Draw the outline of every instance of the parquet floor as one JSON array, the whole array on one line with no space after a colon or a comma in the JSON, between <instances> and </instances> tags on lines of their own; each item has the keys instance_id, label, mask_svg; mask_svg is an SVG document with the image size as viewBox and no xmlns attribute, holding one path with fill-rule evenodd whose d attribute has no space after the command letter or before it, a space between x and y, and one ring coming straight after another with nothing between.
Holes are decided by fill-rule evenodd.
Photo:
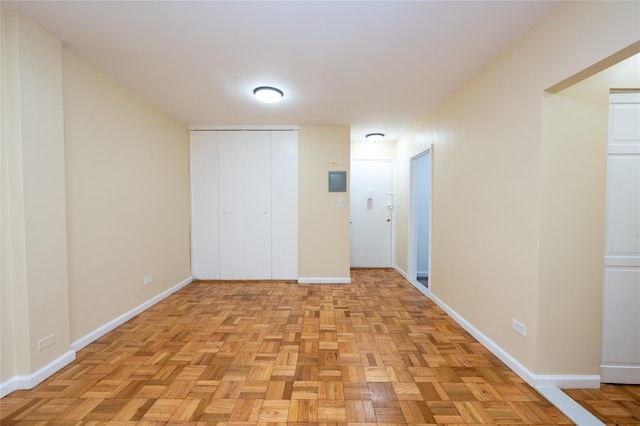
<instances>
[{"instance_id":1,"label":"parquet floor","mask_svg":"<svg viewBox=\"0 0 640 426\"><path fill-rule=\"evenodd\" d=\"M599 390L585 389L568 389L563 391L567 394L604 423L610 425L640 425L640 386L602 385Z\"/></svg>"},{"instance_id":2,"label":"parquet floor","mask_svg":"<svg viewBox=\"0 0 640 426\"><path fill-rule=\"evenodd\" d=\"M95 424L175 424L250 425L341 425L572 424L568 419L393 270L352 270L352 285L302 285L286 282L194 282L78 352L77 360L30 391L17 391L0 400L0 420L2 424L58 424L62 425Z\"/></svg>"}]
</instances>

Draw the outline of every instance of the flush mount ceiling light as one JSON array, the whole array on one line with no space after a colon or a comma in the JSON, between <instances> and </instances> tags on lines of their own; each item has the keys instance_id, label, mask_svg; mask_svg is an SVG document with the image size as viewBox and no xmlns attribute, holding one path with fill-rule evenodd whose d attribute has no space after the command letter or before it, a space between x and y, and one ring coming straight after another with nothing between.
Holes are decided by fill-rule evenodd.
<instances>
[{"instance_id":1,"label":"flush mount ceiling light","mask_svg":"<svg viewBox=\"0 0 640 426\"><path fill-rule=\"evenodd\" d=\"M382 133L371 133L366 135L366 140L368 141L375 142L379 142L383 140L385 135Z\"/></svg>"},{"instance_id":2,"label":"flush mount ceiling light","mask_svg":"<svg viewBox=\"0 0 640 426\"><path fill-rule=\"evenodd\" d=\"M281 100L283 96L283 92L275 87L265 86L262 86L255 88L253 92L257 99L265 103L273 103L277 102Z\"/></svg>"}]
</instances>

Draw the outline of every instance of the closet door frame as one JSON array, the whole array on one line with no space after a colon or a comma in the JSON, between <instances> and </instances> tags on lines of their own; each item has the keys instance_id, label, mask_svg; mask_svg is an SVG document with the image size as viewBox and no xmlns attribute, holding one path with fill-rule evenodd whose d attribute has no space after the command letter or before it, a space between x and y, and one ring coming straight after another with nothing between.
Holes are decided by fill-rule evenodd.
<instances>
[{"instance_id":1,"label":"closet door frame","mask_svg":"<svg viewBox=\"0 0 640 426\"><path fill-rule=\"evenodd\" d=\"M238 280L255 279L298 280L298 128L250 129L214 129L195 125L191 129L192 219L192 269L195 279L223 279Z\"/></svg>"}]
</instances>

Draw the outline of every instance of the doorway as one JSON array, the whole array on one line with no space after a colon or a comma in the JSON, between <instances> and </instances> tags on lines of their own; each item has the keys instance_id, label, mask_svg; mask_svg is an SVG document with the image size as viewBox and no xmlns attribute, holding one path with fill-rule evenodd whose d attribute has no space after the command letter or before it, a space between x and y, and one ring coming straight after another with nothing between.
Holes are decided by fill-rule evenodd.
<instances>
[{"instance_id":1,"label":"doorway","mask_svg":"<svg viewBox=\"0 0 640 426\"><path fill-rule=\"evenodd\" d=\"M350 267L365 268L391 268L392 262L393 197L393 162L389 160L351 160L350 197Z\"/></svg>"},{"instance_id":2,"label":"doorway","mask_svg":"<svg viewBox=\"0 0 640 426\"><path fill-rule=\"evenodd\" d=\"M421 291L428 294L430 273L431 195L432 158L431 147L425 150L411 158L410 171L410 200L408 269L409 281Z\"/></svg>"}]
</instances>

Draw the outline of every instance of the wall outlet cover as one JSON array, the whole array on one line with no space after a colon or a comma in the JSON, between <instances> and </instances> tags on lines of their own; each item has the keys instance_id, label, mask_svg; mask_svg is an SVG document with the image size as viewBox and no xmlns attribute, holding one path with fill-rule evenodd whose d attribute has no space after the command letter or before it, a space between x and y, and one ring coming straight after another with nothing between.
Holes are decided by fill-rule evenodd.
<instances>
[{"instance_id":1,"label":"wall outlet cover","mask_svg":"<svg viewBox=\"0 0 640 426\"><path fill-rule=\"evenodd\" d=\"M524 337L526 337L526 326L518 321L514 319L512 319L512 329Z\"/></svg>"}]
</instances>

